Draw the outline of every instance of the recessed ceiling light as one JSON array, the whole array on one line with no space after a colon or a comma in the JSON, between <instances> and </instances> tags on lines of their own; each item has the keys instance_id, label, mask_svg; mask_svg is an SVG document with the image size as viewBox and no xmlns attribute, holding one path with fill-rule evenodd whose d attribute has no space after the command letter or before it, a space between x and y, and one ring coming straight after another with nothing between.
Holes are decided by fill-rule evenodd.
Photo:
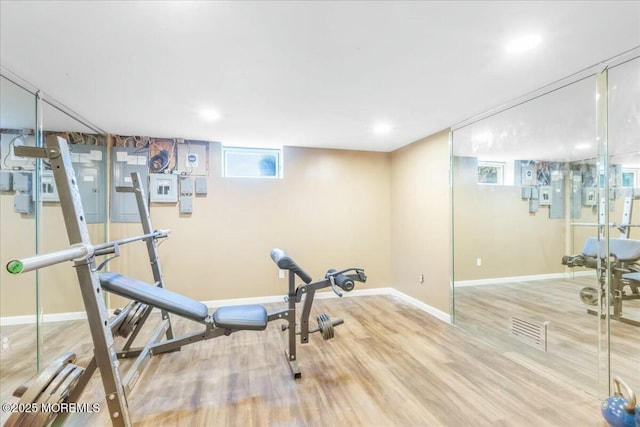
<instances>
[{"instance_id":1,"label":"recessed ceiling light","mask_svg":"<svg viewBox=\"0 0 640 427\"><path fill-rule=\"evenodd\" d=\"M392 126L388 123L379 123L375 125L374 124L373 131L374 133L379 134L387 134L391 132L392 128Z\"/></svg>"},{"instance_id":2,"label":"recessed ceiling light","mask_svg":"<svg viewBox=\"0 0 640 427\"><path fill-rule=\"evenodd\" d=\"M200 110L199 115L203 120L208 121L213 121L218 120L222 117L220 115L217 111L208 109L202 109L204 110Z\"/></svg>"},{"instance_id":3,"label":"recessed ceiling light","mask_svg":"<svg viewBox=\"0 0 640 427\"><path fill-rule=\"evenodd\" d=\"M589 143L579 143L575 145L575 149L580 150L585 150L591 148L591 144Z\"/></svg>"},{"instance_id":4,"label":"recessed ceiling light","mask_svg":"<svg viewBox=\"0 0 640 427\"><path fill-rule=\"evenodd\" d=\"M507 53L511 54L515 54L524 52L535 48L541 43L541 39L540 35L536 34L531 34L519 37L512 40L506 45L506 49Z\"/></svg>"}]
</instances>

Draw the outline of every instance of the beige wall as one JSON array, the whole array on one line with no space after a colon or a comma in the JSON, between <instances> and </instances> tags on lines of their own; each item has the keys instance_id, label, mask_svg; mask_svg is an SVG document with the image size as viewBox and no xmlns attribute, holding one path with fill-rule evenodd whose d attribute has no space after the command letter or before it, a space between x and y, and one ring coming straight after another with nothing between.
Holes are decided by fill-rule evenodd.
<instances>
[{"instance_id":1,"label":"beige wall","mask_svg":"<svg viewBox=\"0 0 640 427\"><path fill-rule=\"evenodd\" d=\"M390 155L386 153L284 147L284 179L221 178L220 144L212 144L210 148L210 168L207 196L194 198L193 215L180 215L175 204L152 204L151 218L154 228L168 228L172 230L171 236L159 248L166 287L199 300L206 300L281 295L286 293L287 279L278 279L278 270L268 254L274 246L286 250L294 260L314 278L322 278L329 268L364 267L369 281L355 289L390 286ZM122 256L110 265L110 269L147 280L152 278L143 243L125 247ZM111 223L110 228L111 240L142 233L139 225Z\"/></svg>"},{"instance_id":2,"label":"beige wall","mask_svg":"<svg viewBox=\"0 0 640 427\"><path fill-rule=\"evenodd\" d=\"M35 251L35 217L15 213L13 205L13 192L1 192L0 197L0 310L1 316L32 315L36 314L36 295L35 276L26 274L14 276L7 272L5 266L9 260L33 255Z\"/></svg>"},{"instance_id":3,"label":"beige wall","mask_svg":"<svg viewBox=\"0 0 640 427\"><path fill-rule=\"evenodd\" d=\"M475 280L519 276L556 274L572 271L561 264L563 255L580 253L587 237L597 237L598 227L574 225L579 224L598 223L597 212L591 207L582 206L580 218L570 219L569 197L570 193L567 185L565 219L549 219L548 208L542 205L537 213L529 213L527 200L521 200L521 186L509 186L477 185L476 159L455 157L454 162L453 184L454 256L454 281ZM610 214L610 222L620 222L623 210L623 198L618 198L613 204L613 209ZM636 209L631 222L636 224L640 216L640 209ZM619 237L619 232L612 228L610 237ZM636 239L640 238L633 228L630 237ZM481 258L481 266L477 265L477 258Z\"/></svg>"},{"instance_id":4,"label":"beige wall","mask_svg":"<svg viewBox=\"0 0 640 427\"><path fill-rule=\"evenodd\" d=\"M24 273L16 276L8 273L5 267L8 261L12 259L29 257L36 254L36 224L35 215L21 215L13 211L13 192L0 194L0 262L2 266L0 270L0 311L2 317L36 314L36 288L38 295L37 315L84 311L84 308L76 274L71 262L56 265L34 272ZM39 240L40 254L66 249L69 243L59 203L44 203L40 215L40 231ZM93 243L104 241L104 224L87 224Z\"/></svg>"},{"instance_id":5,"label":"beige wall","mask_svg":"<svg viewBox=\"0 0 640 427\"><path fill-rule=\"evenodd\" d=\"M449 183L449 157L448 130L432 136L425 138L393 152L391 156L391 235L392 283L396 289L446 313L450 313L450 212ZM419 282L419 274L424 274L424 283Z\"/></svg>"},{"instance_id":6,"label":"beige wall","mask_svg":"<svg viewBox=\"0 0 640 427\"><path fill-rule=\"evenodd\" d=\"M561 260L566 250L565 245L566 219L548 219L548 207L541 207L537 213L529 213L529 201L521 199L521 188L517 186L478 185L476 164L473 159L455 157L454 161L453 190L454 258L454 281L559 273L565 272ZM481 258L481 266L477 266L477 258Z\"/></svg>"}]
</instances>

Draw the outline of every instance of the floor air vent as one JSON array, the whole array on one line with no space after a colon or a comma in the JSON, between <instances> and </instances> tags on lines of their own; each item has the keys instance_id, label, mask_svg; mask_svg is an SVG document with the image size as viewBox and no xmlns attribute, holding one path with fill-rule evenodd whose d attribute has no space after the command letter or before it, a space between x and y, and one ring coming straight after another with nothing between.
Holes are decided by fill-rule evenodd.
<instances>
[{"instance_id":1,"label":"floor air vent","mask_svg":"<svg viewBox=\"0 0 640 427\"><path fill-rule=\"evenodd\" d=\"M512 323L511 334L521 341L542 351L547 351L547 327L550 322L546 321L542 323L521 318L516 317L512 317Z\"/></svg>"}]
</instances>

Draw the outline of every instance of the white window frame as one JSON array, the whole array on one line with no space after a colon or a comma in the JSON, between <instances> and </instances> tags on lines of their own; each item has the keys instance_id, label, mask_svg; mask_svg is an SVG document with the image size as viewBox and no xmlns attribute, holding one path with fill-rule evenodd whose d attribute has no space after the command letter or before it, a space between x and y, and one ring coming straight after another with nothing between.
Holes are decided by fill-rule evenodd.
<instances>
[{"instance_id":1,"label":"white window frame","mask_svg":"<svg viewBox=\"0 0 640 427\"><path fill-rule=\"evenodd\" d=\"M625 168L622 170L622 174L629 173L633 175L632 184L630 187L624 187L623 183L621 178L621 186L625 188L640 188L640 169Z\"/></svg>"},{"instance_id":2,"label":"white window frame","mask_svg":"<svg viewBox=\"0 0 640 427\"><path fill-rule=\"evenodd\" d=\"M477 164L476 174L477 178L477 183L480 185L504 185L505 166L505 162L485 161L478 161ZM496 169L497 177L497 182L493 183L479 182L479 169L482 167L488 167Z\"/></svg>"},{"instance_id":3,"label":"white window frame","mask_svg":"<svg viewBox=\"0 0 640 427\"><path fill-rule=\"evenodd\" d=\"M248 147L226 146L222 146L222 176L229 178L248 178L271 179L278 179L282 178L282 148L258 148ZM275 164L275 174L247 173L233 173L233 166L229 163L233 161L233 156L238 154L248 156L246 157L255 156L258 163L260 157L265 158L265 157L272 158Z\"/></svg>"}]
</instances>

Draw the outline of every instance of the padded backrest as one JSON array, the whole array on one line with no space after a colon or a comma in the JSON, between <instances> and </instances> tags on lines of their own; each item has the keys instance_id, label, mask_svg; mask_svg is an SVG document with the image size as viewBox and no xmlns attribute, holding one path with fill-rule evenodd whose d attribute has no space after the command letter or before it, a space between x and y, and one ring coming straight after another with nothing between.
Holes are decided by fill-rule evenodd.
<instances>
[{"instance_id":1,"label":"padded backrest","mask_svg":"<svg viewBox=\"0 0 640 427\"><path fill-rule=\"evenodd\" d=\"M594 237L591 237L587 239L583 248L582 253L584 256L593 257L597 257L599 252L599 246L598 239Z\"/></svg>"},{"instance_id":2,"label":"padded backrest","mask_svg":"<svg viewBox=\"0 0 640 427\"><path fill-rule=\"evenodd\" d=\"M623 239L617 238L613 238L615 239L610 239L609 248L610 253L616 257L619 261L628 262L636 261L640 259L640 240Z\"/></svg>"},{"instance_id":3,"label":"padded backrest","mask_svg":"<svg viewBox=\"0 0 640 427\"><path fill-rule=\"evenodd\" d=\"M609 240L609 250L610 254L616 257L619 261L630 262L640 260L640 240L613 238ZM587 240L582 251L583 255L591 257L597 257L599 253L604 254L604 241L599 241L596 237L592 237L587 239Z\"/></svg>"},{"instance_id":4,"label":"padded backrest","mask_svg":"<svg viewBox=\"0 0 640 427\"><path fill-rule=\"evenodd\" d=\"M312 278L304 271L290 258L286 252L280 249L275 248L271 250L271 257L280 269L289 270L296 274L307 284L311 282Z\"/></svg>"},{"instance_id":5,"label":"padded backrest","mask_svg":"<svg viewBox=\"0 0 640 427\"><path fill-rule=\"evenodd\" d=\"M204 322L208 315L208 309L206 305L200 302L157 286L146 283L130 277L115 273L106 272L99 275L102 287L106 290L129 299L140 301L151 306L160 308L181 316L200 322Z\"/></svg>"}]
</instances>

